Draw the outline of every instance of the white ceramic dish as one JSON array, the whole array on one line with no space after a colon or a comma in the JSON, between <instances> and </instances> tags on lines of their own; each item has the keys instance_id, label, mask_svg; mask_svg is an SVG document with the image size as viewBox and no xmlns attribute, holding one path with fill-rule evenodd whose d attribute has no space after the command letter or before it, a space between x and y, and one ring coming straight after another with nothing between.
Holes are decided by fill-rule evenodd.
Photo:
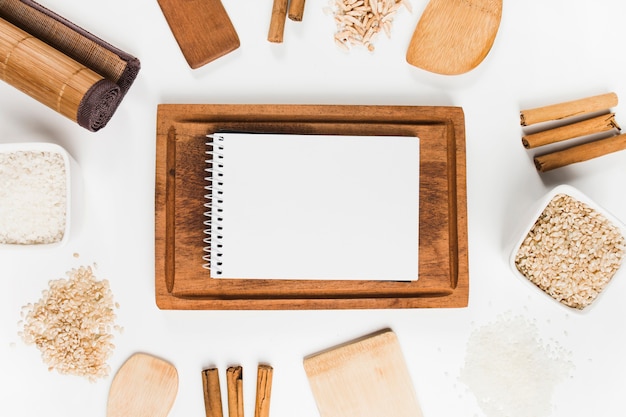
<instances>
[{"instance_id":1,"label":"white ceramic dish","mask_svg":"<svg viewBox=\"0 0 626 417\"><path fill-rule=\"evenodd\" d=\"M70 232L75 212L80 210L78 196L81 187L82 181L79 167L77 163L64 148L56 144L43 142L26 142L24 143L14 143L0 144L0 153L13 153L23 151L29 152L36 151L55 153L61 155L64 162L65 172L65 223L62 238L59 240L51 243L31 244L0 244L0 249L13 249L17 250L22 249L44 248L48 249L62 246L66 244L70 237Z\"/></svg>"},{"instance_id":2,"label":"white ceramic dish","mask_svg":"<svg viewBox=\"0 0 626 417\"><path fill-rule=\"evenodd\" d=\"M626 258L623 259L622 264L611 280L599 294L593 302L582 309L571 307L558 301L531 281L516 268L515 259L519 249L528 234L541 214L554 197L560 194L565 194L572 197L577 200L586 204L601 214L620 230L622 236L626 237L626 226L614 216L596 203L583 193L574 187L567 185L559 185L551 190L542 198L538 202L535 206L527 223L522 231L511 252L509 262L513 272L523 283L534 291L540 293L554 304L560 306L570 312L587 313L609 289L611 284L624 269L623 264L626 263Z\"/></svg>"}]
</instances>

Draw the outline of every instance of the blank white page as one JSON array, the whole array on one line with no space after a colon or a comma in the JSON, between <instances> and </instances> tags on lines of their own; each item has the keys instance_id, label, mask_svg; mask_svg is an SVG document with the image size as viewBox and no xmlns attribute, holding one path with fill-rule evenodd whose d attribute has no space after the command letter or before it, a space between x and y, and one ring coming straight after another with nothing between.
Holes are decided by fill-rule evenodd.
<instances>
[{"instance_id":1,"label":"blank white page","mask_svg":"<svg viewBox=\"0 0 626 417\"><path fill-rule=\"evenodd\" d=\"M219 233L215 221L211 226L211 248L220 247L221 256L217 257L217 249L211 253L211 277L220 278L388 280L409 281L418 279L419 183L419 140L415 137L291 135L271 134L219 133L223 166L219 169L223 174L220 180L223 193L220 199L213 198L211 210L215 213L219 205L222 210Z\"/></svg>"}]
</instances>

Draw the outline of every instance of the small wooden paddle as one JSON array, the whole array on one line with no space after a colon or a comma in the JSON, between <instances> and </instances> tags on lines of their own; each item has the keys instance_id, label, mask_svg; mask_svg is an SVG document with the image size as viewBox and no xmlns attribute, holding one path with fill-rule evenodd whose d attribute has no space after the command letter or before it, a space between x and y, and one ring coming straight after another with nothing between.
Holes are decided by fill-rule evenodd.
<instances>
[{"instance_id":1,"label":"small wooden paddle","mask_svg":"<svg viewBox=\"0 0 626 417\"><path fill-rule=\"evenodd\" d=\"M431 0L425 9L416 27L408 48L406 58L408 63L431 72L447 75L456 75L468 72L480 64L489 52L493 44L500 24L502 12L502 0Z\"/></svg>"},{"instance_id":2,"label":"small wooden paddle","mask_svg":"<svg viewBox=\"0 0 626 417\"><path fill-rule=\"evenodd\" d=\"M422 417L423 415L397 336L391 329L384 329L380 331L312 355L305 358L303 364L318 408L322 417L342 417L349 416L372 417L388 416L401 417Z\"/></svg>"},{"instance_id":3,"label":"small wooden paddle","mask_svg":"<svg viewBox=\"0 0 626 417\"><path fill-rule=\"evenodd\" d=\"M187 62L192 69L200 67L240 47L240 41L235 29L223 5L220 0L157 0L169 26Z\"/></svg>"},{"instance_id":4,"label":"small wooden paddle","mask_svg":"<svg viewBox=\"0 0 626 417\"><path fill-rule=\"evenodd\" d=\"M178 388L178 374L174 366L163 360L147 354L138 353L133 355L123 364L114 377L110 388L107 406L107 417L166 417L174 402Z\"/></svg>"}]
</instances>

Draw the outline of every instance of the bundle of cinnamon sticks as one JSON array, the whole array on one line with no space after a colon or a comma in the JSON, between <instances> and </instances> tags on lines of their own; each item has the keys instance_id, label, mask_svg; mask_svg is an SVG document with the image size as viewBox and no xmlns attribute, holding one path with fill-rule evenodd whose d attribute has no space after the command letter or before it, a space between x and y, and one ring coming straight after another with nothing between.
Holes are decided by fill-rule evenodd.
<instances>
[{"instance_id":1,"label":"bundle of cinnamon sticks","mask_svg":"<svg viewBox=\"0 0 626 417\"><path fill-rule=\"evenodd\" d=\"M284 31L287 16L293 21L299 22L302 21L304 12L305 0L273 0L272 11L268 36L268 41L275 43L283 43Z\"/></svg>"},{"instance_id":2,"label":"bundle of cinnamon sticks","mask_svg":"<svg viewBox=\"0 0 626 417\"><path fill-rule=\"evenodd\" d=\"M523 136L522 143L525 148L532 149L576 139L591 137L588 141L533 157L537 171L545 172L575 163L585 161L611 153L626 149L626 134L620 134L621 129L615 119L615 113L611 112L611 108L617 105L618 99L615 92L599 95L522 111L520 113L520 122L523 127L541 123L564 121L565 123L556 127L552 126Z\"/></svg>"},{"instance_id":3,"label":"bundle of cinnamon sticks","mask_svg":"<svg viewBox=\"0 0 626 417\"><path fill-rule=\"evenodd\" d=\"M223 410L219 377L219 372L217 368L213 367L202 370L202 377L206 417L223 417ZM227 400L228 410L228 417L244 417L243 388L243 368L240 365L228 367L226 371ZM271 389L273 373L273 368L265 364L259 364L257 372L257 377L255 409L254 417L269 417L269 412Z\"/></svg>"}]
</instances>

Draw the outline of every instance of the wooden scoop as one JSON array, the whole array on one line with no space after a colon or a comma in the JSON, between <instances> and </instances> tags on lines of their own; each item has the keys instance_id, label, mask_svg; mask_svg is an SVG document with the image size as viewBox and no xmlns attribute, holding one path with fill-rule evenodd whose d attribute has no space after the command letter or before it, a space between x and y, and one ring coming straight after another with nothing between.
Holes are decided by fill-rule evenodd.
<instances>
[{"instance_id":1,"label":"wooden scoop","mask_svg":"<svg viewBox=\"0 0 626 417\"><path fill-rule=\"evenodd\" d=\"M456 75L468 72L480 64L491 49L500 24L502 12L502 0L431 0L424 11L417 25L408 48L406 59L409 64L431 72L447 75Z\"/></svg>"},{"instance_id":2,"label":"wooden scoop","mask_svg":"<svg viewBox=\"0 0 626 417\"><path fill-rule=\"evenodd\" d=\"M192 69L200 67L240 47L240 41L235 29L223 5L220 0L157 0L169 26L187 62Z\"/></svg>"},{"instance_id":3,"label":"wooden scoop","mask_svg":"<svg viewBox=\"0 0 626 417\"><path fill-rule=\"evenodd\" d=\"M174 366L163 360L146 354L138 353L129 358L118 371L113 380L110 388L107 406L107 417L166 417L174 402L178 388L178 375Z\"/></svg>"}]
</instances>

